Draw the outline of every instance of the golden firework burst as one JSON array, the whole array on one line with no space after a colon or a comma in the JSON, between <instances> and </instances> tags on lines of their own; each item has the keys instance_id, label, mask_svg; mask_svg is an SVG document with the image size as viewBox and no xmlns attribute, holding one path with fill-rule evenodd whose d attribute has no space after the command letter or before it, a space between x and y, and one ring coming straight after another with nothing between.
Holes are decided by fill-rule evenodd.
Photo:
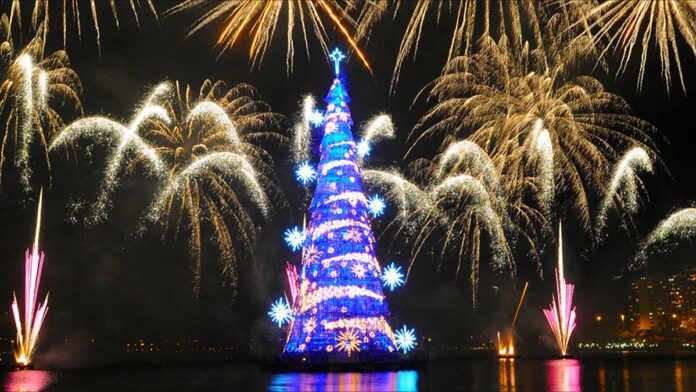
<instances>
[{"instance_id":1,"label":"golden firework burst","mask_svg":"<svg viewBox=\"0 0 696 392\"><path fill-rule=\"evenodd\" d=\"M352 0L318 0L314 1L296 0L281 1L273 0L235 0L222 2L203 0L184 0L167 11L164 15L168 15L201 8L206 10L194 24L189 33L190 35L219 19L224 19L224 25L216 44L223 52L236 46L244 35L248 34L250 40L249 55L253 65L260 65L276 34L276 28L280 22L288 27L285 33L287 44L286 61L288 73L292 72L295 49L295 31L298 24L308 58L309 54L309 37L312 33L321 46L325 54L329 53L327 26L334 26L345 39L367 69L372 72L368 61L350 32L355 23L349 14L355 7Z\"/></svg>"},{"instance_id":2,"label":"golden firework burst","mask_svg":"<svg viewBox=\"0 0 696 392\"><path fill-rule=\"evenodd\" d=\"M81 87L80 79L74 70L70 68L69 56L63 51L57 51L46 55L44 50L43 27L39 28L36 35L24 47L16 48L10 32L10 21L6 14L0 18L0 63L2 83L0 87L0 116L2 116L2 141L0 147L0 180L6 157L14 149L14 165L20 173L19 177L23 190L27 193L31 192L32 162L31 152L33 144L38 143L45 150L45 162L50 174L50 160L48 154L48 145L64 126L63 115L80 114L82 110L80 101Z\"/></svg>"}]
</instances>

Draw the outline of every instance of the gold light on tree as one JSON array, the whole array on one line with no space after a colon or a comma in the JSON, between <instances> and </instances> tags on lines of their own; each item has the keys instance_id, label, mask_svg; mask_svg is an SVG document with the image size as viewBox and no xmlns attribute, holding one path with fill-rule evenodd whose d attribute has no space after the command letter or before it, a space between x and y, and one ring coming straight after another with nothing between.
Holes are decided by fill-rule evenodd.
<instances>
[{"instance_id":1,"label":"gold light on tree","mask_svg":"<svg viewBox=\"0 0 696 392\"><path fill-rule=\"evenodd\" d=\"M34 242L31 251L27 250L25 256L24 317L23 324L16 294L13 294L12 310L17 333L15 353L15 360L19 366L24 367L30 365L39 334L48 309L48 293L43 303L37 302L44 259L44 253L39 251L39 236L41 223L42 189L39 196Z\"/></svg>"},{"instance_id":2,"label":"gold light on tree","mask_svg":"<svg viewBox=\"0 0 696 392\"><path fill-rule=\"evenodd\" d=\"M79 77L70 67L68 55L63 51L58 51L48 55L44 54L42 26L31 41L21 49L15 48L10 32L9 19L4 14L0 19L0 79L0 115L2 139L0 147L0 181L8 154L14 154L13 164L19 172L19 181L26 194L31 190L32 164L36 157L31 156L32 148L37 144L41 146L45 153L45 161L50 173L50 162L48 154L48 145L64 126L62 115L66 112L81 112L80 94L81 88Z\"/></svg>"},{"instance_id":3,"label":"gold light on tree","mask_svg":"<svg viewBox=\"0 0 696 392\"><path fill-rule=\"evenodd\" d=\"M260 64L274 40L278 24L286 26L285 36L287 43L286 63L288 72L292 72L295 49L295 31L299 30L308 58L310 45L309 40L311 35L318 41L326 55L328 55L328 37L327 27L334 27L347 42L366 68L371 72L371 68L365 56L358 46L350 31L356 25L349 12L356 8L352 0L288 0L284 1L270 0L234 0L221 2L206 0L184 0L164 13L168 15L196 9L204 9L203 15L197 19L189 33L189 36L217 20L223 20L223 27L218 37L216 45L224 51L238 45L240 41L248 36L249 42L249 57L254 65Z\"/></svg>"}]
</instances>

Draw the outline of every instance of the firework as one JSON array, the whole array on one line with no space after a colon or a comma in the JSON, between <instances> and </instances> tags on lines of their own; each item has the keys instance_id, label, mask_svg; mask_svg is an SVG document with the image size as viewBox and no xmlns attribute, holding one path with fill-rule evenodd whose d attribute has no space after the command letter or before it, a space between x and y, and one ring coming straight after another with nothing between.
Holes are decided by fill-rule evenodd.
<instances>
[{"instance_id":1,"label":"firework","mask_svg":"<svg viewBox=\"0 0 696 392\"><path fill-rule=\"evenodd\" d=\"M276 301L272 305L271 309L268 314L273 322L278 324L279 329L286 322L290 321L292 318L292 310L289 305L286 299L281 297Z\"/></svg>"},{"instance_id":2,"label":"firework","mask_svg":"<svg viewBox=\"0 0 696 392\"><path fill-rule=\"evenodd\" d=\"M184 0L167 11L164 15L169 15L201 8L206 9L201 17L196 20L188 35L192 35L204 27L219 19L224 19L224 25L216 44L222 51L232 48L240 41L240 37L246 35L250 37L249 57L252 61L252 66L260 64L274 39L277 25L282 23L287 25L286 35L287 45L286 62L288 73L292 73L295 50L295 26L299 23L299 30L304 42L304 46L309 58L309 36L313 33L326 55L329 51L327 44L328 39L327 25L335 27L346 40L367 69L371 71L370 65L348 29L356 24L349 14L354 7L353 2L346 0L324 0L310 1L292 0L286 1L264 0L260 1L248 0L240 0L221 2L202 0ZM286 21L280 22L285 17Z\"/></svg>"},{"instance_id":3,"label":"firework","mask_svg":"<svg viewBox=\"0 0 696 392\"><path fill-rule=\"evenodd\" d=\"M404 275L401 270L401 267L392 263L385 267L382 274L382 279L384 287L389 287L392 292L394 288L402 286L405 282L404 279Z\"/></svg>"},{"instance_id":4,"label":"firework","mask_svg":"<svg viewBox=\"0 0 696 392\"><path fill-rule=\"evenodd\" d=\"M557 342L561 356L566 356L567 354L569 340L576 326L576 312L572 302L573 297L574 285L566 282L564 272L562 238L562 228L559 223L559 230L558 239L559 243L558 252L558 268L555 270L556 274L556 294L553 298L551 305L549 309L544 309L543 312Z\"/></svg>"},{"instance_id":5,"label":"firework","mask_svg":"<svg viewBox=\"0 0 696 392\"><path fill-rule=\"evenodd\" d=\"M88 139L98 143L107 143L112 146L100 191L95 202L92 206L92 215L90 223L98 223L106 219L115 188L120 180L119 175L123 169L124 163L128 166L132 166L138 161L144 161L151 173L157 176L164 176L163 164L155 149L148 144L142 137L142 128L151 124L148 120L158 118L162 121L167 123L171 121L164 106L154 104L170 91L170 85L166 82L160 84L153 89L127 125L121 124L114 120L99 116L82 118L68 125L53 142L50 147L51 150L71 145L81 139Z\"/></svg>"},{"instance_id":6,"label":"firework","mask_svg":"<svg viewBox=\"0 0 696 392\"><path fill-rule=\"evenodd\" d=\"M22 325L18 301L13 293L12 310L17 331L16 349L14 354L16 362L21 366L25 367L29 365L38 339L39 333L48 310L48 293L43 303L37 303L40 282L44 258L44 253L39 251L39 238L41 222L42 190L40 190L37 212L37 220L34 241L32 249L26 251L25 258L25 283L24 322Z\"/></svg>"},{"instance_id":7,"label":"firework","mask_svg":"<svg viewBox=\"0 0 696 392\"><path fill-rule=\"evenodd\" d=\"M416 338L415 329L409 329L404 325L402 329L394 331L394 335L397 346L398 349L403 351L404 355L410 351L415 347L416 343Z\"/></svg>"},{"instance_id":8,"label":"firework","mask_svg":"<svg viewBox=\"0 0 696 392\"><path fill-rule=\"evenodd\" d=\"M31 162L35 160L30 154L33 143L39 143L45 151L46 165L50 172L50 161L48 155L48 145L65 124L59 112L65 112L72 105L76 113L82 110L79 98L81 87L79 77L69 66L69 58L65 52L59 51L46 56L43 47L43 26L29 43L20 50L15 50L14 43L11 38L9 21L4 14L0 19L0 36L2 40L0 61L1 69L0 76L3 80L0 89L0 105L3 109L3 134L0 149L0 180L6 154L14 141L14 165L20 171L19 180L26 194L31 190L31 181L32 173Z\"/></svg>"},{"instance_id":9,"label":"firework","mask_svg":"<svg viewBox=\"0 0 696 392\"><path fill-rule=\"evenodd\" d=\"M443 70L443 75L434 80L430 94L437 104L417 123L409 155L424 141L440 137L445 141L455 137L465 136L489 154L504 182L505 193L518 210L530 195L540 200L539 209L547 210L553 196L562 193L568 196L569 208L575 210L584 228L590 233L590 214L588 195L600 189L606 176L606 168L626 145L639 146L651 152L653 144L648 135L655 130L651 125L631 115L626 102L619 96L606 92L598 80L585 76L570 79L565 77L565 63L537 51L516 57L505 38L497 42L486 38L482 43L481 51L475 54L453 58ZM555 189L550 189L552 179Z\"/></svg>"},{"instance_id":10,"label":"firework","mask_svg":"<svg viewBox=\"0 0 696 392\"><path fill-rule=\"evenodd\" d=\"M532 0L521 0L507 2L504 7L498 0L464 0L456 2L435 2L426 0L410 1L398 0L394 1L381 0L367 3L358 20L359 27L357 37L370 36L372 27L392 10L396 14L403 9L410 13L409 21L403 34L393 73L391 86L393 91L398 82L403 65L410 55L416 56L422 32L430 23L430 19L438 20L447 15L455 19L449 46L448 60L454 56L469 54L478 38L475 26L481 26L480 38L487 37L497 31L501 35L510 36L517 49L522 50L524 40L523 31L530 31L537 45L543 46L539 21L538 3Z\"/></svg>"},{"instance_id":11,"label":"firework","mask_svg":"<svg viewBox=\"0 0 696 392\"><path fill-rule=\"evenodd\" d=\"M259 225L255 221L255 210L266 218L270 213L269 192L275 191L270 155L256 143L271 139L284 143L283 138L271 130L277 122L277 115L271 112L252 86L242 84L229 89L221 82L205 81L195 96L189 86L182 87L177 81L174 87L168 84L158 86L146 99L142 107L127 127L99 117L83 119L72 128L68 127L62 139L55 140L54 144L72 144L80 135L99 142L106 134L111 141L114 135L120 149L116 148L107 166L107 175L101 189L113 189L118 183L118 175L112 184L107 183L111 169L128 151L128 174L141 164L153 167L161 185L145 217L147 222L159 222L168 234L171 228L176 239L186 227L188 235L189 254L194 264L194 294L198 294L200 284L203 222L209 224L213 232L212 238L219 250L223 274L232 289L236 289L237 278L236 265L238 251L250 252L255 242Z\"/></svg>"},{"instance_id":12,"label":"firework","mask_svg":"<svg viewBox=\"0 0 696 392\"><path fill-rule=\"evenodd\" d=\"M633 268L638 268L645 265L650 252L656 247L659 253L667 253L679 244L682 240L686 239L693 238L696 233L696 208L684 208L670 215L659 223L655 229L642 242L631 266Z\"/></svg>"},{"instance_id":13,"label":"firework","mask_svg":"<svg viewBox=\"0 0 696 392\"><path fill-rule=\"evenodd\" d=\"M360 141L357 145L357 152L360 158L364 158L370 153L372 145L377 142L382 140L395 138L395 128L390 116L386 114L378 114L371 119L362 127L362 137Z\"/></svg>"},{"instance_id":14,"label":"firework","mask_svg":"<svg viewBox=\"0 0 696 392\"><path fill-rule=\"evenodd\" d=\"M514 345L513 336L514 327L526 293L528 286L528 282L525 282L525 284L512 321L507 339L507 343L501 340L500 332L497 333L498 347L498 355L503 357L508 356L513 356L515 353Z\"/></svg>"},{"instance_id":15,"label":"firework","mask_svg":"<svg viewBox=\"0 0 696 392\"><path fill-rule=\"evenodd\" d=\"M616 207L621 211L627 213L629 217L637 212L639 205L639 192L643 189L643 185L638 175L639 172L646 172L651 173L653 169L652 161L644 149L637 147L626 152L622 158L616 165L605 194L598 209L595 230L598 238L601 238L604 229L606 225L607 215L609 208Z\"/></svg>"},{"instance_id":16,"label":"firework","mask_svg":"<svg viewBox=\"0 0 696 392\"><path fill-rule=\"evenodd\" d=\"M679 46L684 43L696 58L696 2L684 1L646 0L642 1L626 0L609 0L596 4L583 15L582 23L592 38L594 44L604 46L603 52L614 50L620 53L620 65L617 73L622 74L636 57L641 57L637 80L637 89L641 90L648 59L653 57L649 51L656 46L660 60L662 78L666 83L669 92L674 64L683 90L686 91Z\"/></svg>"},{"instance_id":17,"label":"firework","mask_svg":"<svg viewBox=\"0 0 696 392\"><path fill-rule=\"evenodd\" d=\"M50 0L34 0L31 15L32 26L38 30L40 26L45 25L44 34L48 33L50 21L58 19L62 25L63 45L67 46L67 35L71 20L80 40L85 26L81 22L81 12L90 14L98 48L100 50L101 29L100 24L100 13L111 13L117 29L120 29L119 10L123 4L123 10L130 10L137 24L139 25L139 10L148 9L157 19L157 13L152 0L132 0L124 1L110 0L106 1L98 0L62 0L59 5L61 13L60 18L51 18L52 14L59 9L53 10L54 4L58 5L58 1ZM21 24L21 12L23 7L27 7L32 1L14 0L5 0L0 2L10 7L11 22L16 17L17 23Z\"/></svg>"},{"instance_id":18,"label":"firework","mask_svg":"<svg viewBox=\"0 0 696 392\"><path fill-rule=\"evenodd\" d=\"M298 163L310 161L311 155L312 126L320 126L324 116L316 108L316 100L313 96L308 94L302 100L302 108L299 118L294 125L292 133L292 154L293 161Z\"/></svg>"}]
</instances>

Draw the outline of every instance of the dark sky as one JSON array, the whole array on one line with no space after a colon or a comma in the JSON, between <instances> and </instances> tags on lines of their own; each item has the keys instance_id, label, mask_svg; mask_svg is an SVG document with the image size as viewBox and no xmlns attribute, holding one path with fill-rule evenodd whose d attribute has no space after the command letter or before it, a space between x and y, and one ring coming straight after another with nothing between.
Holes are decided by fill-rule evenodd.
<instances>
[{"instance_id":1,"label":"dark sky","mask_svg":"<svg viewBox=\"0 0 696 392\"><path fill-rule=\"evenodd\" d=\"M302 190L292 182L282 181L293 205L277 215L261 241L255 260L242 260L242 283L236 303L220 283L214 246L205 247L202 297L192 299L189 264L184 242L162 241L162 232L153 227L142 238L133 235L139 216L150 200L155 184L140 174L128 178L114 196L114 208L108 221L93 228L67 222L68 204L95 190L100 180L105 160L96 152L92 163L53 157L52 186L46 193L41 247L48 253L42 287L51 290L51 305L38 358L51 366L73 366L94 360L96 354L91 339L96 338L101 351L98 360L115 360L123 343L140 338L199 338L214 344L231 342L241 345L251 341L257 347L271 347L280 334L264 315L270 302L282 294L281 268L288 255L280 237L287 224L300 222L303 213ZM81 43L73 36L67 48L74 69L80 74L84 89L82 99L86 114L106 114L125 121L149 87L165 79L176 80L198 87L204 79L221 79L232 85L242 82L253 84L275 111L292 118L302 96L308 92L323 98L331 81L331 70L318 49L313 47L311 62L297 49L294 74L286 76L284 37L276 41L261 69L250 70L246 57L246 43L216 59L218 52L210 47L218 32L214 26L184 40L192 15L180 15L160 20L159 26L143 11L139 30L124 13L119 33L106 13L102 18L101 57L97 51L89 23ZM692 172L696 164L692 136L696 130L696 61L683 50L688 98L675 85L669 97L658 75L656 57L648 70L642 94L636 94L631 70L621 78L595 73L609 91L626 97L636 115L654 124L660 131L656 138L668 173L660 171L645 182L651 199L635 220L641 237L668 213L696 201L696 186ZM403 21L381 23L366 51L375 71L372 76L355 60L347 64L352 114L357 124L380 112L391 113L400 137L377 147L370 162L375 165L401 165L404 149L403 138L428 107L422 100L411 106L416 93L439 73L446 57L450 31L446 20L437 27L432 22L425 31L416 61L407 61L395 96L388 96L391 71L403 29ZM422 333L451 344L465 342L468 335L478 333L493 337L494 330L511 317L516 297L511 281L484 273L481 283L481 302L476 312L471 309L468 279L433 273L435 260L422 259L412 283L399 293L390 295L391 313L401 322L415 326ZM579 284L576 292L580 318L579 337L596 312L617 316L626 298L625 286L634 273L616 279L635 250L637 238L628 238L612 225L607 243L596 251L589 251L589 243L571 223L565 232L565 255L569 278ZM35 216L34 203L23 203L7 180L3 182L0 235L0 296L6 298L8 311L12 290L18 290L22 274L24 249L30 246ZM531 278L529 298L521 316L520 333L536 343L536 335L547 333L540 310L550 299L552 269L555 262L555 244L550 244L545 261L545 281L539 281L524 255L516 255L521 274L520 281ZM694 261L694 248L682 247L668 257L652 259L653 264L673 264ZM288 150L277 150L278 177L291 177ZM406 255L382 245L379 259L406 263ZM10 337L13 331L5 324L1 333ZM345 43L333 33L331 45ZM49 42L51 51L60 48L60 42ZM490 286L501 286L497 296ZM286 132L290 125L288 121L280 131Z\"/></svg>"}]
</instances>

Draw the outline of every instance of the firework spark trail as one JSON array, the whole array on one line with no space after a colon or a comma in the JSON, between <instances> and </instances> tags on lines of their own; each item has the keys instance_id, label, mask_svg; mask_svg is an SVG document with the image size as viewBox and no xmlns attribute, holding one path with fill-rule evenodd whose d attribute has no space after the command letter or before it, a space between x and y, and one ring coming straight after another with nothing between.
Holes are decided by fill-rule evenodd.
<instances>
[{"instance_id":1,"label":"firework spark trail","mask_svg":"<svg viewBox=\"0 0 696 392\"><path fill-rule=\"evenodd\" d=\"M696 208L684 208L670 215L661 221L657 226L640 245L631 267L635 269L645 266L649 255L653 248L657 246L657 252L665 254L678 245L683 240L693 238L696 234Z\"/></svg>"},{"instance_id":2,"label":"firework spark trail","mask_svg":"<svg viewBox=\"0 0 696 392\"><path fill-rule=\"evenodd\" d=\"M287 28L285 36L287 41L286 64L288 73L292 73L295 50L294 30L297 20L306 52L309 59L309 41L310 29L326 55L329 51L327 44L328 39L326 18L330 19L330 26L335 27L346 40L368 71L372 72L368 60L347 28L355 26L355 22L351 17L349 12L356 7L351 0L321 0L313 1L291 0L282 1L270 0L255 1L251 0L243 0L219 2L204 0L184 0L165 11L165 16L205 8L201 17L196 20L187 35L188 37L217 20L224 19L224 26L218 37L216 45L221 49L221 53L232 48L240 42L240 36L247 33L250 38L249 57L252 61L252 67L261 64L274 39L277 26L283 13L287 13Z\"/></svg>"},{"instance_id":3,"label":"firework spark trail","mask_svg":"<svg viewBox=\"0 0 696 392\"><path fill-rule=\"evenodd\" d=\"M25 191L30 190L30 182L32 173L29 160L29 149L32 141L34 120L34 100L33 73L34 67L32 59L28 54L24 54L17 59L17 63L20 67L22 71L22 83L20 99L20 110L22 114L20 127L21 143L17 152L16 163L21 171L20 182Z\"/></svg>"},{"instance_id":4,"label":"firework spark trail","mask_svg":"<svg viewBox=\"0 0 696 392\"><path fill-rule=\"evenodd\" d=\"M642 183L638 175L639 172L653 173L653 169L652 160L644 149L639 147L635 147L624 154L623 158L616 164L608 187L598 209L595 231L597 237L601 239L606 223L608 210L612 207L620 208L622 212L626 212L630 216L634 215L637 211L639 206L639 191L642 187Z\"/></svg>"},{"instance_id":5,"label":"firework spark trail","mask_svg":"<svg viewBox=\"0 0 696 392\"><path fill-rule=\"evenodd\" d=\"M204 101L196 104L196 105L189 114L186 121L193 121L197 119L200 119L205 122L209 121L215 125L220 125L227 131L224 134L233 146L237 146L242 142L236 128L227 114L218 104L210 101Z\"/></svg>"},{"instance_id":6,"label":"firework spark trail","mask_svg":"<svg viewBox=\"0 0 696 392\"><path fill-rule=\"evenodd\" d=\"M37 221L33 246L31 251L27 250L25 256L25 292L24 327L22 325L19 307L16 297L13 293L13 302L11 307L17 331L17 346L15 352L15 360L19 365L26 366L30 364L32 355L37 342L39 333L48 310L48 293L43 303L37 303L40 281L44 258L44 253L39 251L39 237L41 221L42 197L42 190L40 191L37 212Z\"/></svg>"},{"instance_id":7,"label":"firework spark trail","mask_svg":"<svg viewBox=\"0 0 696 392\"><path fill-rule=\"evenodd\" d=\"M379 170L369 169L363 171L363 180L380 188L388 190L388 197L398 203L400 215L405 216L406 212L416 209L423 203L429 204L427 194L416 185L408 181L396 170Z\"/></svg>"},{"instance_id":8,"label":"firework spark trail","mask_svg":"<svg viewBox=\"0 0 696 392\"><path fill-rule=\"evenodd\" d=\"M647 60L653 57L649 52L656 46L660 60L662 77L669 91L672 79L672 63L676 64L677 72L682 89L686 93L686 89L679 48L683 41L696 58L696 1L675 1L653 0L636 1L632 0L610 0L597 4L582 15L577 23L585 26L586 33L590 35L594 44L603 48L603 54L609 51L620 51L621 57L617 74L623 74L634 57L633 53L639 43L640 62L636 86L640 92L645 75Z\"/></svg>"},{"instance_id":9,"label":"firework spark trail","mask_svg":"<svg viewBox=\"0 0 696 392\"><path fill-rule=\"evenodd\" d=\"M44 41L43 26L26 45L20 46L13 41L9 19L4 14L0 19L0 53L0 70L0 104L4 109L4 125L0 130L3 134L0 149L0 180L4 169L5 155L10 144L14 144L14 166L18 171L19 183L26 196L31 193L32 165L35 161L31 155L34 145L39 145L44 149L46 169L50 181L51 164L48 154L48 145L51 139L63 129L64 122L60 115L67 113L68 105L74 105L75 112L81 112L82 108L79 98L81 87L78 75L70 67L68 55L61 50L46 55L43 46Z\"/></svg>"},{"instance_id":10,"label":"firework spark trail","mask_svg":"<svg viewBox=\"0 0 696 392\"><path fill-rule=\"evenodd\" d=\"M650 137L655 130L650 124L631 115L627 104L621 97L606 92L600 81L588 76L569 78L564 73L563 57L549 59L541 52L530 52L523 56L516 56L505 38L497 42L489 38L481 42L481 50L475 54L453 58L432 84L430 96L436 103L414 128L411 137L413 142L407 154L415 153L416 146L439 137L444 142L463 135L487 151L504 179L504 188L512 206L529 210L528 196L538 197L538 178L554 179L554 193L547 179L542 205L548 205L553 196L561 193L567 196L567 207L575 211L588 234L592 232L589 201L591 192L602 188L606 175L606 168L618 151L628 145L642 147L651 153L655 146ZM530 181L529 161L541 164L533 166L535 180ZM525 159L535 150L539 159ZM536 63L535 58L545 60Z\"/></svg>"},{"instance_id":11,"label":"firework spark trail","mask_svg":"<svg viewBox=\"0 0 696 392\"><path fill-rule=\"evenodd\" d=\"M144 105L135 115L129 124L125 126L113 120L99 116L84 118L76 121L66 127L51 145L50 149L71 144L81 137L89 137L97 141L102 141L101 135L116 136L118 141L116 148L111 152L104 175L104 179L96 200L92 208L93 212L92 223L102 222L106 217L114 190L119 181L118 175L121 170L123 161L131 150L138 155L146 158L146 162L150 164L153 174L159 176L163 175L163 164L156 152L138 133L143 123L151 119L159 119L167 123L171 121L166 110L161 106L151 104L154 100L168 92L169 88L167 84L159 84L149 95Z\"/></svg>"},{"instance_id":12,"label":"firework spark trail","mask_svg":"<svg viewBox=\"0 0 696 392\"><path fill-rule=\"evenodd\" d=\"M554 181L554 168L553 145L549 132L544 127L543 120L537 119L530 134L533 147L534 155L538 170L541 184L540 185L541 190L538 194L542 208L546 216L550 215L552 204L554 200L554 192L555 188Z\"/></svg>"},{"instance_id":13,"label":"firework spark trail","mask_svg":"<svg viewBox=\"0 0 696 392\"><path fill-rule=\"evenodd\" d=\"M293 159L295 163L304 162L310 160L310 150L312 134L312 129L311 120L316 108L316 99L311 95L306 95L302 100L302 110L300 118L295 124L293 128L292 153Z\"/></svg>"},{"instance_id":14,"label":"firework spark trail","mask_svg":"<svg viewBox=\"0 0 696 392\"><path fill-rule=\"evenodd\" d=\"M502 191L500 187L500 178L497 169L487 153L480 148L477 144L468 140L463 140L450 144L441 156L437 165L436 178L442 179L462 169L466 171L474 177L480 176L485 185L500 195Z\"/></svg>"},{"instance_id":15,"label":"firework spark trail","mask_svg":"<svg viewBox=\"0 0 696 392\"><path fill-rule=\"evenodd\" d=\"M404 9L410 12L409 21L403 34L393 72L390 90L393 94L399 81L404 62L411 56L416 58L423 30L429 25L430 17L434 16L438 21L441 17L450 16L454 18L455 24L452 30L447 60L459 55L466 55L471 52L477 40L475 26L481 26L480 37L484 38L497 32L500 36L509 35L517 51L521 51L525 41L523 32L530 32L534 42L539 48L544 46L539 21L539 5L532 0L507 1L504 8L498 0L464 0L456 2L437 2L425 0L413 1L394 0L367 1L358 20L357 38L368 38L374 25L393 10L394 17Z\"/></svg>"},{"instance_id":16,"label":"firework spark trail","mask_svg":"<svg viewBox=\"0 0 696 392\"><path fill-rule=\"evenodd\" d=\"M467 195L473 200L473 211L478 223L481 222L491 238L492 243L491 247L493 251L493 263L499 268L510 265L511 257L511 252L507 242L503 225L499 215L495 210L493 206L487 190L483 184L472 176L465 174L447 178L431 190L432 197L440 204L445 199L449 199L456 196L457 200L461 200L462 195ZM478 269L478 256L473 259L472 272L472 284L477 285L478 281L478 273L474 274Z\"/></svg>"},{"instance_id":17,"label":"firework spark trail","mask_svg":"<svg viewBox=\"0 0 696 392\"><path fill-rule=\"evenodd\" d=\"M395 138L395 128L391 118L388 114L383 113L374 116L366 122L362 129L362 140L370 144L383 140Z\"/></svg>"},{"instance_id":18,"label":"firework spark trail","mask_svg":"<svg viewBox=\"0 0 696 392\"><path fill-rule=\"evenodd\" d=\"M249 162L246 156L230 152L214 152L200 157L171 179L156 198L157 202L150 209L149 217L153 220L158 219L161 215L163 209L169 200L175 195L181 193L185 184L192 180L199 180L208 176L211 170L217 171L227 177L239 179L255 196L251 199L259 206L264 215L268 215L270 211L268 199L263 188L258 181L257 174L252 166Z\"/></svg>"},{"instance_id":19,"label":"firework spark trail","mask_svg":"<svg viewBox=\"0 0 696 392\"><path fill-rule=\"evenodd\" d=\"M556 274L556 296L553 297L551 305L549 309L542 309L545 317L553 333L559 348L561 356L566 356L570 338L576 326L576 310L572 303L573 297L574 285L566 282L564 272L562 238L562 227L559 222L559 234L558 239L559 243L558 254L558 268L555 270Z\"/></svg>"},{"instance_id":20,"label":"firework spark trail","mask_svg":"<svg viewBox=\"0 0 696 392\"><path fill-rule=\"evenodd\" d=\"M62 0L61 8L62 14L57 20L61 20L63 47L67 47L67 39L70 14L78 35L78 39L82 39L83 26L81 22L81 11L90 13L96 37L96 41L99 52L101 52L101 30L98 10L102 4L108 4L117 29L120 29L120 23L117 4L128 4L137 25L140 23L138 9L148 8L157 20L157 13L152 0L130 0L126 1L118 0ZM33 3L31 18L33 28L38 31L44 26L43 35L47 34L49 30L49 23L52 19L50 8L60 0L6 0L0 3L8 3L10 8L10 25L16 20L19 28L21 25L21 11L24 6Z\"/></svg>"}]
</instances>

